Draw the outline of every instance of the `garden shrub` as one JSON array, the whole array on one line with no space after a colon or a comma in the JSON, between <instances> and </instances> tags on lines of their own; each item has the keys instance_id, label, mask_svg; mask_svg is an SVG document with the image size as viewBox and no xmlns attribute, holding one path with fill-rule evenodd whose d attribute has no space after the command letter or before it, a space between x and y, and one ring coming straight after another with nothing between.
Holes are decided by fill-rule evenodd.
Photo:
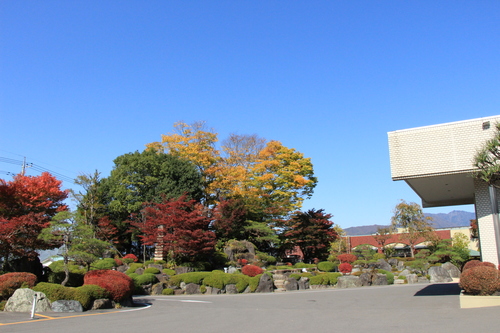
<instances>
[{"instance_id":1,"label":"garden shrub","mask_svg":"<svg viewBox=\"0 0 500 333\"><path fill-rule=\"evenodd\" d=\"M460 279L459 285L467 294L476 295L490 295L499 290L500 284L499 275L499 271L495 268L488 266L484 266L480 265L472 268L469 268L462 272Z\"/></svg>"},{"instance_id":2,"label":"garden shrub","mask_svg":"<svg viewBox=\"0 0 500 333\"><path fill-rule=\"evenodd\" d=\"M386 275L388 284L394 284L394 274L391 272L381 269L377 269L377 272Z\"/></svg>"},{"instance_id":3,"label":"garden shrub","mask_svg":"<svg viewBox=\"0 0 500 333\"><path fill-rule=\"evenodd\" d=\"M117 271L111 270L94 270L88 272L84 277L84 285L92 284L97 285L105 289L109 292L111 299L118 302L127 298L131 296L134 290L134 282L130 277L123 273Z\"/></svg>"},{"instance_id":4,"label":"garden shrub","mask_svg":"<svg viewBox=\"0 0 500 333\"><path fill-rule=\"evenodd\" d=\"M205 294L207 290L207 287L205 285L201 285L200 288L200 292L201 294Z\"/></svg>"},{"instance_id":5,"label":"garden shrub","mask_svg":"<svg viewBox=\"0 0 500 333\"><path fill-rule=\"evenodd\" d=\"M87 285L75 288L67 287L57 284L41 282L32 288L34 291L43 292L51 302L59 300L74 300L79 302L85 310L91 309L94 299L108 298L108 294L106 290L96 285Z\"/></svg>"},{"instance_id":6,"label":"garden shrub","mask_svg":"<svg viewBox=\"0 0 500 333\"><path fill-rule=\"evenodd\" d=\"M253 277L248 277L248 279L250 290L251 292L255 292L255 291L258 287L262 274L260 274Z\"/></svg>"},{"instance_id":7,"label":"garden shrub","mask_svg":"<svg viewBox=\"0 0 500 333\"><path fill-rule=\"evenodd\" d=\"M222 272L210 272L203 280L203 284L214 288L223 289L227 284L236 283L236 278L232 278L235 275Z\"/></svg>"},{"instance_id":8,"label":"garden shrub","mask_svg":"<svg viewBox=\"0 0 500 333\"><path fill-rule=\"evenodd\" d=\"M479 260L471 260L467 262L466 262L462 268L462 272L464 272L468 269L469 269L480 266L486 266L494 268L496 268L496 267L493 263L489 262L482 262Z\"/></svg>"},{"instance_id":9,"label":"garden shrub","mask_svg":"<svg viewBox=\"0 0 500 333\"><path fill-rule=\"evenodd\" d=\"M153 267L148 267L150 268L146 268L144 271L145 275L146 273L155 274L159 274L160 272L161 271L157 268Z\"/></svg>"},{"instance_id":10,"label":"garden shrub","mask_svg":"<svg viewBox=\"0 0 500 333\"><path fill-rule=\"evenodd\" d=\"M327 274L318 274L318 275L310 277L309 280L309 284L312 285L328 285L329 283L329 278L325 275Z\"/></svg>"},{"instance_id":11,"label":"garden shrub","mask_svg":"<svg viewBox=\"0 0 500 333\"><path fill-rule=\"evenodd\" d=\"M68 287L63 286L59 284L41 282L32 288L33 290L39 292L43 292L51 302L59 300L73 300L74 294L74 288Z\"/></svg>"},{"instance_id":12,"label":"garden shrub","mask_svg":"<svg viewBox=\"0 0 500 333\"><path fill-rule=\"evenodd\" d=\"M301 262L294 264L295 269L296 268L314 268L317 266L314 264L309 264Z\"/></svg>"},{"instance_id":13,"label":"garden shrub","mask_svg":"<svg viewBox=\"0 0 500 333\"><path fill-rule=\"evenodd\" d=\"M87 294L90 299L90 303L86 304L82 303L82 301L80 301L80 302L84 308L89 309L90 309L94 300L99 299L105 299L109 298L109 294L107 290L97 285L88 284L88 285L81 286L76 288L75 289L80 293Z\"/></svg>"},{"instance_id":14,"label":"garden shrub","mask_svg":"<svg viewBox=\"0 0 500 333\"><path fill-rule=\"evenodd\" d=\"M252 277L263 273L263 269L255 265L246 265L242 267L241 272L245 275Z\"/></svg>"},{"instance_id":15,"label":"garden shrub","mask_svg":"<svg viewBox=\"0 0 500 333\"><path fill-rule=\"evenodd\" d=\"M134 261L132 262L137 262L138 260L137 256L136 256L133 254L127 254L122 258L125 259L131 259Z\"/></svg>"},{"instance_id":16,"label":"garden shrub","mask_svg":"<svg viewBox=\"0 0 500 333\"><path fill-rule=\"evenodd\" d=\"M236 281L235 285L239 293L241 293L245 291L246 289L250 284L250 279L253 279L253 277L251 277L241 274L233 274Z\"/></svg>"},{"instance_id":17,"label":"garden shrub","mask_svg":"<svg viewBox=\"0 0 500 333\"><path fill-rule=\"evenodd\" d=\"M35 285L37 278L35 274L24 272L15 272L11 273L7 273L0 276L0 299L7 299L18 289L22 287L29 288L27 287L32 287Z\"/></svg>"},{"instance_id":18,"label":"garden shrub","mask_svg":"<svg viewBox=\"0 0 500 333\"><path fill-rule=\"evenodd\" d=\"M101 259L96 261L91 264L91 269L96 270L109 269L107 270L114 268L112 267L116 267L116 263L114 259L112 258L104 258L106 259Z\"/></svg>"},{"instance_id":19,"label":"garden shrub","mask_svg":"<svg viewBox=\"0 0 500 333\"><path fill-rule=\"evenodd\" d=\"M341 263L338 268L341 273L346 274L352 272L352 265L346 262L342 263Z\"/></svg>"},{"instance_id":20,"label":"garden shrub","mask_svg":"<svg viewBox=\"0 0 500 333\"><path fill-rule=\"evenodd\" d=\"M116 264L116 266L122 266L124 264L122 260L119 258L114 258L114 260Z\"/></svg>"},{"instance_id":21,"label":"garden shrub","mask_svg":"<svg viewBox=\"0 0 500 333\"><path fill-rule=\"evenodd\" d=\"M66 284L66 286L70 287L77 287L83 285L83 277L87 270L71 261L68 264L69 275L69 279ZM47 277L47 281L51 283L61 284L65 278L64 265L64 261L60 260L52 263L49 267L50 271Z\"/></svg>"},{"instance_id":22,"label":"garden shrub","mask_svg":"<svg viewBox=\"0 0 500 333\"><path fill-rule=\"evenodd\" d=\"M337 272L333 272L335 273L329 273L327 274L329 278L329 284L333 286L337 284L338 278L338 277L342 276L342 274Z\"/></svg>"},{"instance_id":23,"label":"garden shrub","mask_svg":"<svg viewBox=\"0 0 500 333\"><path fill-rule=\"evenodd\" d=\"M137 275L133 277L130 277L133 279L136 286L140 286L150 284L155 283L158 281L157 277L153 274L149 273L145 273L141 275Z\"/></svg>"},{"instance_id":24,"label":"garden shrub","mask_svg":"<svg viewBox=\"0 0 500 333\"><path fill-rule=\"evenodd\" d=\"M355 255L346 253L345 254L341 254L337 256L337 260L338 260L342 263L352 263L357 260L357 257Z\"/></svg>"},{"instance_id":25,"label":"garden shrub","mask_svg":"<svg viewBox=\"0 0 500 333\"><path fill-rule=\"evenodd\" d=\"M317 264L317 268L321 271L326 272L330 272L334 271L337 266L333 262L327 261L322 261Z\"/></svg>"},{"instance_id":26,"label":"garden shrub","mask_svg":"<svg viewBox=\"0 0 500 333\"><path fill-rule=\"evenodd\" d=\"M176 274L175 270L166 268L162 270L163 273L168 275L171 276L172 276Z\"/></svg>"},{"instance_id":27,"label":"garden shrub","mask_svg":"<svg viewBox=\"0 0 500 333\"><path fill-rule=\"evenodd\" d=\"M184 273L177 275L172 276L169 280L169 285L180 287L180 283L183 282L187 284L192 283L201 285L203 282L204 278L211 274L210 272L191 272L187 273Z\"/></svg>"},{"instance_id":28,"label":"garden shrub","mask_svg":"<svg viewBox=\"0 0 500 333\"><path fill-rule=\"evenodd\" d=\"M170 288L165 288L164 290L163 288L162 295L174 295L174 290Z\"/></svg>"},{"instance_id":29,"label":"garden shrub","mask_svg":"<svg viewBox=\"0 0 500 333\"><path fill-rule=\"evenodd\" d=\"M496 265L490 262L483 262L482 261L481 266L491 267L496 269L497 268Z\"/></svg>"}]
</instances>

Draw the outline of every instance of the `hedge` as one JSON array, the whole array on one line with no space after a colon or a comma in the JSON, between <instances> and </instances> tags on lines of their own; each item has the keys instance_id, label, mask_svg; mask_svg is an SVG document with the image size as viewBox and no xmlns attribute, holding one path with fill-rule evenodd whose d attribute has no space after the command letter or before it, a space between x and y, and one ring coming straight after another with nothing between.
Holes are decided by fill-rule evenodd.
<instances>
[{"instance_id":1,"label":"hedge","mask_svg":"<svg viewBox=\"0 0 500 333\"><path fill-rule=\"evenodd\" d=\"M96 285L87 285L75 288L67 287L57 284L41 282L32 288L34 291L43 292L48 298L52 302L59 300L75 300L79 302L85 310L91 309L95 299L108 298L110 294L105 289Z\"/></svg>"},{"instance_id":2,"label":"hedge","mask_svg":"<svg viewBox=\"0 0 500 333\"><path fill-rule=\"evenodd\" d=\"M132 278L123 273L117 271L111 270L94 270L88 272L84 277L84 285L93 284L97 285L105 289L109 292L111 299L118 302L128 298L132 295L135 287Z\"/></svg>"},{"instance_id":3,"label":"hedge","mask_svg":"<svg viewBox=\"0 0 500 333\"><path fill-rule=\"evenodd\" d=\"M16 290L22 287L32 287L35 285L37 278L35 274L24 272L15 272L11 273L7 273L0 276L0 299L6 299L10 298L15 291Z\"/></svg>"}]
</instances>

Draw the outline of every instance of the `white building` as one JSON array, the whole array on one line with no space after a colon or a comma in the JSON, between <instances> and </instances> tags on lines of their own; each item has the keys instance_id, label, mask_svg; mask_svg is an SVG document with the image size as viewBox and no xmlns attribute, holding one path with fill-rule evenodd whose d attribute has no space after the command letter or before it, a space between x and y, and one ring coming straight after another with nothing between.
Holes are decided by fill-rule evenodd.
<instances>
[{"instance_id":1,"label":"white building","mask_svg":"<svg viewBox=\"0 0 500 333\"><path fill-rule=\"evenodd\" d=\"M403 180L418 194L422 201L422 208L470 204L475 204L475 211L478 222L480 245L481 259L498 265L500 261L500 226L498 220L498 208L500 196L497 189L488 187L486 183L475 179L472 175L475 170L473 163L476 152L482 148L485 142L493 137L495 132L495 124L500 121L500 116L489 117L395 131L388 133L392 180Z\"/></svg>"}]
</instances>

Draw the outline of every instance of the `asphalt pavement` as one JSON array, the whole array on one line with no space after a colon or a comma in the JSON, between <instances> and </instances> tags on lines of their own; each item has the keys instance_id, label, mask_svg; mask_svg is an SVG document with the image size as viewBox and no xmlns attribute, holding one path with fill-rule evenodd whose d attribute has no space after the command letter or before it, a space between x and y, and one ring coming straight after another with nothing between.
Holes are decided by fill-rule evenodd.
<instances>
[{"instance_id":1,"label":"asphalt pavement","mask_svg":"<svg viewBox=\"0 0 500 333\"><path fill-rule=\"evenodd\" d=\"M50 313L36 314L35 319L30 319L30 313L0 313L0 332L135 332L202 332L207 333L214 332L331 332L335 331L348 332L455 332L498 332L500 307L469 309L461 309L459 299L460 290L457 283L437 284L396 285L347 289L328 289L259 294L214 295L149 296L135 297L135 302L144 304L139 307L77 313Z\"/></svg>"}]
</instances>

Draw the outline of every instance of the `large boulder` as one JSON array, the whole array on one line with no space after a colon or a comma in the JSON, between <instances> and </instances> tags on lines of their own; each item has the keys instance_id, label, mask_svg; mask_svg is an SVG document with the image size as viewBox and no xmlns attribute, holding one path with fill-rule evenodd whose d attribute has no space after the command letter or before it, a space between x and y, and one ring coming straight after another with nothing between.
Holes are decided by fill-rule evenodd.
<instances>
[{"instance_id":1,"label":"large boulder","mask_svg":"<svg viewBox=\"0 0 500 333\"><path fill-rule=\"evenodd\" d=\"M408 284L414 284L418 283L418 278L417 274L410 274L406 275L406 277Z\"/></svg>"},{"instance_id":2,"label":"large boulder","mask_svg":"<svg viewBox=\"0 0 500 333\"><path fill-rule=\"evenodd\" d=\"M298 286L299 290L303 290L311 288L310 287L309 282L309 278L307 277L301 277L298 282Z\"/></svg>"},{"instance_id":3,"label":"large boulder","mask_svg":"<svg viewBox=\"0 0 500 333\"><path fill-rule=\"evenodd\" d=\"M259 284L255 292L257 293L272 292L274 291L274 284L272 278L268 275L263 273L259 281Z\"/></svg>"},{"instance_id":4,"label":"large boulder","mask_svg":"<svg viewBox=\"0 0 500 333\"><path fill-rule=\"evenodd\" d=\"M382 269L391 272L392 268L392 267L388 262L383 259L379 259L377 262L379 270L380 269Z\"/></svg>"},{"instance_id":5,"label":"large boulder","mask_svg":"<svg viewBox=\"0 0 500 333\"><path fill-rule=\"evenodd\" d=\"M226 295L227 294L238 294L238 291L235 284L229 284L225 286Z\"/></svg>"},{"instance_id":6,"label":"large boulder","mask_svg":"<svg viewBox=\"0 0 500 333\"><path fill-rule=\"evenodd\" d=\"M388 282L387 277L385 274L377 273L372 278L371 286L372 285L388 285Z\"/></svg>"},{"instance_id":7,"label":"large boulder","mask_svg":"<svg viewBox=\"0 0 500 333\"><path fill-rule=\"evenodd\" d=\"M372 283L372 274L369 272L363 272L359 277L360 282L362 286L370 286Z\"/></svg>"},{"instance_id":8,"label":"large boulder","mask_svg":"<svg viewBox=\"0 0 500 333\"><path fill-rule=\"evenodd\" d=\"M115 307L115 306L114 302L109 299L95 299L92 306L92 310L105 309L110 309Z\"/></svg>"},{"instance_id":9,"label":"large boulder","mask_svg":"<svg viewBox=\"0 0 500 333\"><path fill-rule=\"evenodd\" d=\"M299 285L297 280L294 278L287 278L284 283L284 286L285 290L290 291L294 291L299 289Z\"/></svg>"},{"instance_id":10,"label":"large boulder","mask_svg":"<svg viewBox=\"0 0 500 333\"><path fill-rule=\"evenodd\" d=\"M51 307L53 312L83 312L83 308L80 302L75 300L59 300L52 303Z\"/></svg>"},{"instance_id":11,"label":"large boulder","mask_svg":"<svg viewBox=\"0 0 500 333\"><path fill-rule=\"evenodd\" d=\"M50 312L52 311L50 302L44 293L40 292L36 292L28 288L21 288L16 290L12 296L10 297L5 306L4 311L11 312L31 312L32 310L34 298L36 294L36 303L35 312Z\"/></svg>"},{"instance_id":12,"label":"large boulder","mask_svg":"<svg viewBox=\"0 0 500 333\"><path fill-rule=\"evenodd\" d=\"M199 294L201 293L200 288L201 287L197 284L191 283L187 283L185 287L185 294L191 295L192 294Z\"/></svg>"},{"instance_id":13,"label":"large boulder","mask_svg":"<svg viewBox=\"0 0 500 333\"><path fill-rule=\"evenodd\" d=\"M442 267L447 270L452 278L460 278L460 273L461 275L459 268L458 268L453 264L449 262L445 263L440 267Z\"/></svg>"},{"instance_id":14,"label":"large boulder","mask_svg":"<svg viewBox=\"0 0 500 333\"><path fill-rule=\"evenodd\" d=\"M441 266L432 266L434 267L430 267L428 271L428 275L430 275L430 282L433 283L438 283L449 282L453 281L452 277L450 275L449 271L444 268Z\"/></svg>"},{"instance_id":15,"label":"large boulder","mask_svg":"<svg viewBox=\"0 0 500 333\"><path fill-rule=\"evenodd\" d=\"M362 286L361 281L357 276L348 275L346 276L342 276L338 278L336 287L339 288L355 288L360 287Z\"/></svg>"}]
</instances>

